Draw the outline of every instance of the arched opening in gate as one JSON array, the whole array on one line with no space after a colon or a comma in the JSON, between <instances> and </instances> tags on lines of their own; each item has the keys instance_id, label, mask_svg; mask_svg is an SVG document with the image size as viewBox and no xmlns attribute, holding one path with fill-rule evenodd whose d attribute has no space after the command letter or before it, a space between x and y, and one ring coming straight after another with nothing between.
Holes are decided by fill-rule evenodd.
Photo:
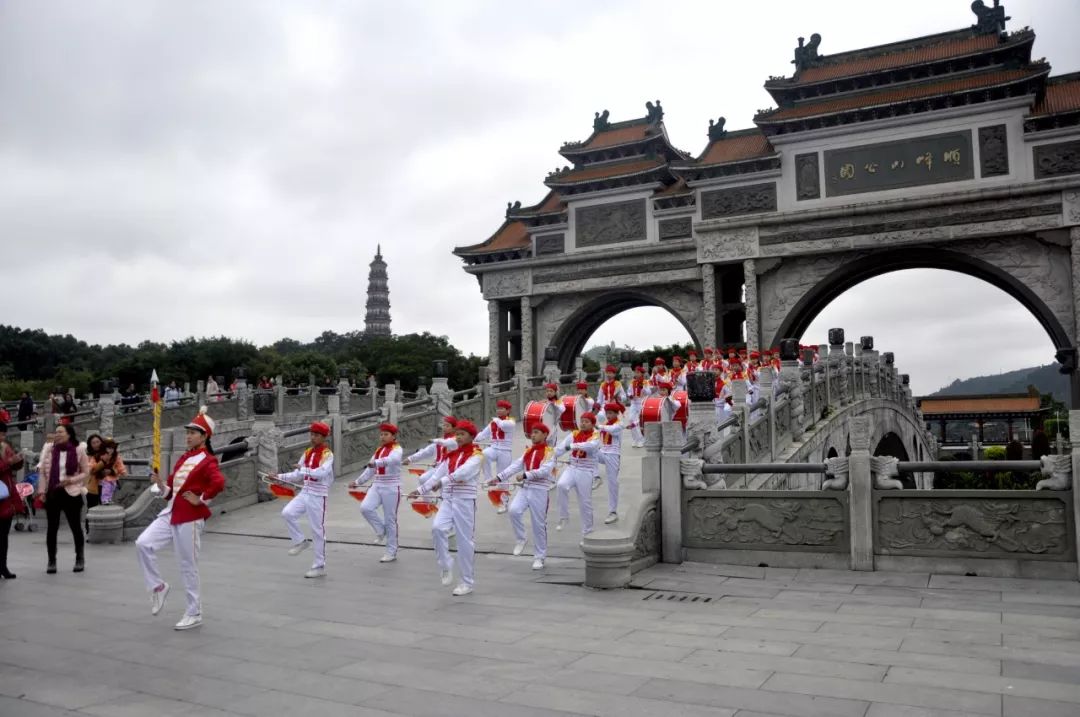
<instances>
[{"instance_id":1,"label":"arched opening in gate","mask_svg":"<svg viewBox=\"0 0 1080 717\"><path fill-rule=\"evenodd\" d=\"M956 380L1049 364L1057 360L1056 351L1071 348L1070 336L1051 309L1029 287L999 267L969 255L947 250L919 248L878 252L842 265L811 288L791 309L772 340L776 343L783 337L798 337L805 343L822 343L830 327L844 328L847 340L858 342L860 335L873 335L876 350L895 352L900 371L910 374L913 394L928 395ZM1067 401L1077 395L1076 373L1060 382L1061 399Z\"/></svg>"},{"instance_id":2,"label":"arched opening in gate","mask_svg":"<svg viewBox=\"0 0 1080 717\"><path fill-rule=\"evenodd\" d=\"M893 432L889 432L881 438L873 452L873 456L890 456L906 462L910 460L908 451L901 437ZM905 489L913 489L917 487L913 476L910 472L902 471L898 477L903 484Z\"/></svg>"},{"instance_id":3,"label":"arched opening in gate","mask_svg":"<svg viewBox=\"0 0 1080 717\"><path fill-rule=\"evenodd\" d=\"M646 294L630 291L607 292L589 301L567 319L554 335L553 345L557 350L557 361L561 371L568 372L573 370L575 359L591 347L601 344L608 346L614 344L616 352L624 347L631 347L639 351L647 351L656 345L693 344L700 353L702 346L686 319L670 307ZM604 360L614 362L620 361L619 355L609 355Z\"/></svg>"}]
</instances>

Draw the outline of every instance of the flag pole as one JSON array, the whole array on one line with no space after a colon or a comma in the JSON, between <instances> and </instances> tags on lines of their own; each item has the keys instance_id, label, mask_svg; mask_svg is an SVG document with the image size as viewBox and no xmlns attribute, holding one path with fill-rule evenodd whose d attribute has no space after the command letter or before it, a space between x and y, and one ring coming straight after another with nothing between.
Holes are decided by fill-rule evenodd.
<instances>
[{"instance_id":1,"label":"flag pole","mask_svg":"<svg viewBox=\"0 0 1080 717\"><path fill-rule=\"evenodd\" d=\"M151 395L153 422L152 443L152 451L151 468L153 472L160 473L161 448L161 414L162 406L159 391L159 381L156 369L154 369L151 378Z\"/></svg>"}]
</instances>

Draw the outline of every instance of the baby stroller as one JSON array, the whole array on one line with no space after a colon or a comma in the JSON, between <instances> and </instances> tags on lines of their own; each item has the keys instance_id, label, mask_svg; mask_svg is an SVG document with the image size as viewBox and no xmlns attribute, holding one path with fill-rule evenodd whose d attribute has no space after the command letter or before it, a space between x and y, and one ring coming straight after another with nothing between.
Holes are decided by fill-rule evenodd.
<instances>
[{"instance_id":1,"label":"baby stroller","mask_svg":"<svg viewBox=\"0 0 1080 717\"><path fill-rule=\"evenodd\" d=\"M36 510L34 503L33 494L24 498L27 508L26 512L16 517L15 530L32 532L36 530L35 520L36 514ZM27 473L22 482L28 483L34 487L36 493L39 477L37 471Z\"/></svg>"}]
</instances>

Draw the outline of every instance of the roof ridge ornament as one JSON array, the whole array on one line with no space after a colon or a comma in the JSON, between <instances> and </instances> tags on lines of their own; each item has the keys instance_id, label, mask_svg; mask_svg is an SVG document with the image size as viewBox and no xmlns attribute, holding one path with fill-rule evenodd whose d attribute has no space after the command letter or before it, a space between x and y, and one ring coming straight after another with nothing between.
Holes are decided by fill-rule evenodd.
<instances>
[{"instance_id":1,"label":"roof ridge ornament","mask_svg":"<svg viewBox=\"0 0 1080 717\"><path fill-rule=\"evenodd\" d=\"M507 203L506 217L509 218L511 214L520 211L522 207L521 201L519 200L512 203L510 202Z\"/></svg>"},{"instance_id":2,"label":"roof ridge ornament","mask_svg":"<svg viewBox=\"0 0 1080 717\"><path fill-rule=\"evenodd\" d=\"M993 0L993 7L987 7L984 0L974 0L971 4L971 9L977 18L977 23L971 27L978 34L1004 34L1006 30L1006 22L1012 18L1005 15L1005 8L1000 5L1000 0Z\"/></svg>"},{"instance_id":3,"label":"roof ridge ornament","mask_svg":"<svg viewBox=\"0 0 1080 717\"><path fill-rule=\"evenodd\" d=\"M792 62L796 67L796 72L815 66L822 64L822 59L818 52L818 48L822 39L820 33L813 33L810 38L810 42L804 45L805 37L798 37L798 46L794 52L794 59Z\"/></svg>"},{"instance_id":4,"label":"roof ridge ornament","mask_svg":"<svg viewBox=\"0 0 1080 717\"><path fill-rule=\"evenodd\" d=\"M595 132L604 131L610 129L611 124L609 120L609 112L606 108L603 112L596 112L594 117L593 128Z\"/></svg>"},{"instance_id":5,"label":"roof ridge ornament","mask_svg":"<svg viewBox=\"0 0 1080 717\"><path fill-rule=\"evenodd\" d=\"M649 124L654 124L659 122L663 119L664 113L659 99L657 99L654 106L652 102L647 101L645 105L647 110L647 114L646 119Z\"/></svg>"},{"instance_id":6,"label":"roof ridge ornament","mask_svg":"<svg viewBox=\"0 0 1080 717\"><path fill-rule=\"evenodd\" d=\"M721 116L715 123L711 118L709 121L708 138L713 141L722 139L726 136L727 132L724 128L726 121L725 117Z\"/></svg>"}]
</instances>

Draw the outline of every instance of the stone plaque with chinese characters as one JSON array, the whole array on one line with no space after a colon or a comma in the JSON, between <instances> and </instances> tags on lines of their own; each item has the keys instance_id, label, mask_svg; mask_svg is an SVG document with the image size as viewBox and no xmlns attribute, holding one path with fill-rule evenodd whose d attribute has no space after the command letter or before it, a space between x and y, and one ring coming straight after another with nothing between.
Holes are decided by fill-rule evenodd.
<instances>
[{"instance_id":1,"label":"stone plaque with chinese characters","mask_svg":"<svg viewBox=\"0 0 1080 717\"><path fill-rule=\"evenodd\" d=\"M974 177L971 131L963 131L889 142L825 151L826 196L837 196L966 180Z\"/></svg>"}]
</instances>

